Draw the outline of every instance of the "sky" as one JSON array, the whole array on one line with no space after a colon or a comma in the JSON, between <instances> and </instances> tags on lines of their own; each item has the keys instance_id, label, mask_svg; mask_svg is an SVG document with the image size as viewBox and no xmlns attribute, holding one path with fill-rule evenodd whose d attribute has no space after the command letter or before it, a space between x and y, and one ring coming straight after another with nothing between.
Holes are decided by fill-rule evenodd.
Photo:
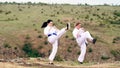
<instances>
[{"instance_id":1,"label":"sky","mask_svg":"<svg viewBox=\"0 0 120 68\"><path fill-rule=\"evenodd\" d=\"M66 4L64 3L71 4L85 4L86 3L92 5L101 5L105 4L116 5L120 5L120 0L0 0L0 2L7 2L5 1L10 2L16 2L20 3L29 2L37 2L35 3L40 2L53 4L59 3L57 4Z\"/></svg>"}]
</instances>

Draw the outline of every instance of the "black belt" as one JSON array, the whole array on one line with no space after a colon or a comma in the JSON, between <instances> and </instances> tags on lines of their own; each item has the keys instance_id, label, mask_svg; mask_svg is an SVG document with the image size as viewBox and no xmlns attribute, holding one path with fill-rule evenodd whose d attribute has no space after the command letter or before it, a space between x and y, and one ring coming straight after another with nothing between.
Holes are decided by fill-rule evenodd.
<instances>
[{"instance_id":1,"label":"black belt","mask_svg":"<svg viewBox=\"0 0 120 68\"><path fill-rule=\"evenodd\" d=\"M58 36L57 35L56 33L51 33L53 34L48 34L48 37L54 35Z\"/></svg>"}]
</instances>

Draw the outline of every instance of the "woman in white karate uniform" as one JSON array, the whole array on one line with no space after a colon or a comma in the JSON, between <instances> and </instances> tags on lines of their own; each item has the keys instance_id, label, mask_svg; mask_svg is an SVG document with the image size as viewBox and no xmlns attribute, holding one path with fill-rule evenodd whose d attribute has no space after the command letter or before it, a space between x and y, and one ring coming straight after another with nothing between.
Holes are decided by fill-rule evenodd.
<instances>
[{"instance_id":1,"label":"woman in white karate uniform","mask_svg":"<svg viewBox=\"0 0 120 68\"><path fill-rule=\"evenodd\" d=\"M95 39L92 37L91 36L89 32L84 30L85 29L81 27L81 23L78 22L78 24L77 22L73 31L73 35L76 40L78 44L78 46L80 46L81 53L80 54L78 58L78 60L80 63L81 65L83 63L86 52L86 46L87 44L85 43L89 43L86 41L89 41L93 43L94 45L97 39Z\"/></svg>"},{"instance_id":2,"label":"woman in white karate uniform","mask_svg":"<svg viewBox=\"0 0 120 68\"><path fill-rule=\"evenodd\" d=\"M46 21L48 22L44 22L41 28L44 28L44 33L48 38L49 43L53 44L52 45L52 51L49 57L49 62L50 60L49 64L53 64L53 61L57 52L58 48L58 40L66 31L67 30L70 28L70 24L67 24L67 27L64 28L60 30L56 28L53 24L53 21L51 20Z\"/></svg>"}]
</instances>

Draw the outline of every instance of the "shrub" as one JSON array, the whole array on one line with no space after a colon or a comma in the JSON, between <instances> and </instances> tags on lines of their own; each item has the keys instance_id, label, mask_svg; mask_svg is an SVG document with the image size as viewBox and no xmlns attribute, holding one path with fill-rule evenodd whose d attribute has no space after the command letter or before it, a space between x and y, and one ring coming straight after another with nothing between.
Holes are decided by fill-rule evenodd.
<instances>
[{"instance_id":1,"label":"shrub","mask_svg":"<svg viewBox=\"0 0 120 68\"><path fill-rule=\"evenodd\" d=\"M58 55L55 57L55 61L63 61L63 59L59 56L61 55Z\"/></svg>"},{"instance_id":2,"label":"shrub","mask_svg":"<svg viewBox=\"0 0 120 68\"><path fill-rule=\"evenodd\" d=\"M78 14L78 12L75 12L75 14Z\"/></svg>"},{"instance_id":3,"label":"shrub","mask_svg":"<svg viewBox=\"0 0 120 68\"><path fill-rule=\"evenodd\" d=\"M89 47L88 52L93 52L93 50L94 49L90 48Z\"/></svg>"},{"instance_id":4,"label":"shrub","mask_svg":"<svg viewBox=\"0 0 120 68\"><path fill-rule=\"evenodd\" d=\"M38 38L43 38L42 35L39 35Z\"/></svg>"},{"instance_id":5,"label":"shrub","mask_svg":"<svg viewBox=\"0 0 120 68\"><path fill-rule=\"evenodd\" d=\"M33 24L33 26L36 26L36 24Z\"/></svg>"},{"instance_id":6,"label":"shrub","mask_svg":"<svg viewBox=\"0 0 120 68\"><path fill-rule=\"evenodd\" d=\"M31 38L29 34L27 34L25 38L26 39L30 39Z\"/></svg>"},{"instance_id":7,"label":"shrub","mask_svg":"<svg viewBox=\"0 0 120 68\"><path fill-rule=\"evenodd\" d=\"M120 49L115 49L117 50L111 50L110 53L116 58L114 59L120 61Z\"/></svg>"},{"instance_id":8,"label":"shrub","mask_svg":"<svg viewBox=\"0 0 120 68\"><path fill-rule=\"evenodd\" d=\"M73 12L73 9L71 9L71 12Z\"/></svg>"},{"instance_id":9,"label":"shrub","mask_svg":"<svg viewBox=\"0 0 120 68\"><path fill-rule=\"evenodd\" d=\"M34 30L37 31L36 27Z\"/></svg>"},{"instance_id":10,"label":"shrub","mask_svg":"<svg viewBox=\"0 0 120 68\"><path fill-rule=\"evenodd\" d=\"M55 14L53 14L49 16L54 17L55 17Z\"/></svg>"},{"instance_id":11,"label":"shrub","mask_svg":"<svg viewBox=\"0 0 120 68\"><path fill-rule=\"evenodd\" d=\"M0 10L0 13L4 12L2 11L4 10Z\"/></svg>"},{"instance_id":12,"label":"shrub","mask_svg":"<svg viewBox=\"0 0 120 68\"><path fill-rule=\"evenodd\" d=\"M102 58L100 59L105 60L107 60L111 57L104 55L100 57Z\"/></svg>"},{"instance_id":13,"label":"shrub","mask_svg":"<svg viewBox=\"0 0 120 68\"><path fill-rule=\"evenodd\" d=\"M16 50L19 48L15 47L13 48Z\"/></svg>"},{"instance_id":14,"label":"shrub","mask_svg":"<svg viewBox=\"0 0 120 68\"><path fill-rule=\"evenodd\" d=\"M87 15L86 14L85 19L89 19L89 15Z\"/></svg>"},{"instance_id":15,"label":"shrub","mask_svg":"<svg viewBox=\"0 0 120 68\"><path fill-rule=\"evenodd\" d=\"M72 52L70 45L67 50L68 52Z\"/></svg>"},{"instance_id":16,"label":"shrub","mask_svg":"<svg viewBox=\"0 0 120 68\"><path fill-rule=\"evenodd\" d=\"M11 48L10 44L6 43L5 43L2 45L6 48Z\"/></svg>"},{"instance_id":17,"label":"shrub","mask_svg":"<svg viewBox=\"0 0 120 68\"><path fill-rule=\"evenodd\" d=\"M43 13L43 11L40 12Z\"/></svg>"},{"instance_id":18,"label":"shrub","mask_svg":"<svg viewBox=\"0 0 120 68\"><path fill-rule=\"evenodd\" d=\"M48 43L48 41L44 41L44 44L47 45Z\"/></svg>"},{"instance_id":19,"label":"shrub","mask_svg":"<svg viewBox=\"0 0 120 68\"><path fill-rule=\"evenodd\" d=\"M104 16L107 14L103 13L101 14Z\"/></svg>"},{"instance_id":20,"label":"shrub","mask_svg":"<svg viewBox=\"0 0 120 68\"><path fill-rule=\"evenodd\" d=\"M97 14L93 14L93 16L97 16Z\"/></svg>"},{"instance_id":21,"label":"shrub","mask_svg":"<svg viewBox=\"0 0 120 68\"><path fill-rule=\"evenodd\" d=\"M116 43L114 39L112 43Z\"/></svg>"},{"instance_id":22,"label":"shrub","mask_svg":"<svg viewBox=\"0 0 120 68\"><path fill-rule=\"evenodd\" d=\"M75 45L74 43L74 47L78 46L77 42Z\"/></svg>"},{"instance_id":23,"label":"shrub","mask_svg":"<svg viewBox=\"0 0 120 68\"><path fill-rule=\"evenodd\" d=\"M76 54L79 55L80 55L80 51Z\"/></svg>"},{"instance_id":24,"label":"shrub","mask_svg":"<svg viewBox=\"0 0 120 68\"><path fill-rule=\"evenodd\" d=\"M58 11L57 14L60 14Z\"/></svg>"},{"instance_id":25,"label":"shrub","mask_svg":"<svg viewBox=\"0 0 120 68\"><path fill-rule=\"evenodd\" d=\"M43 47L44 46L39 46L38 49L42 49Z\"/></svg>"},{"instance_id":26,"label":"shrub","mask_svg":"<svg viewBox=\"0 0 120 68\"><path fill-rule=\"evenodd\" d=\"M98 7L97 11L101 10L99 9Z\"/></svg>"},{"instance_id":27,"label":"shrub","mask_svg":"<svg viewBox=\"0 0 120 68\"><path fill-rule=\"evenodd\" d=\"M120 11L116 11L116 9L113 14L117 16L120 16Z\"/></svg>"},{"instance_id":28,"label":"shrub","mask_svg":"<svg viewBox=\"0 0 120 68\"><path fill-rule=\"evenodd\" d=\"M70 36L66 35L65 38L68 38Z\"/></svg>"},{"instance_id":29,"label":"shrub","mask_svg":"<svg viewBox=\"0 0 120 68\"><path fill-rule=\"evenodd\" d=\"M74 36L71 40L75 41L73 40L75 40Z\"/></svg>"},{"instance_id":30,"label":"shrub","mask_svg":"<svg viewBox=\"0 0 120 68\"><path fill-rule=\"evenodd\" d=\"M19 9L19 11L22 11L22 9Z\"/></svg>"},{"instance_id":31,"label":"shrub","mask_svg":"<svg viewBox=\"0 0 120 68\"><path fill-rule=\"evenodd\" d=\"M14 19L9 18L5 21L13 21Z\"/></svg>"},{"instance_id":32,"label":"shrub","mask_svg":"<svg viewBox=\"0 0 120 68\"><path fill-rule=\"evenodd\" d=\"M111 24L120 24L120 20L116 20L114 21L110 21Z\"/></svg>"},{"instance_id":33,"label":"shrub","mask_svg":"<svg viewBox=\"0 0 120 68\"><path fill-rule=\"evenodd\" d=\"M101 23L98 25L101 27L105 27L105 24Z\"/></svg>"},{"instance_id":34,"label":"shrub","mask_svg":"<svg viewBox=\"0 0 120 68\"><path fill-rule=\"evenodd\" d=\"M90 18L90 21L93 21L93 18Z\"/></svg>"},{"instance_id":35,"label":"shrub","mask_svg":"<svg viewBox=\"0 0 120 68\"><path fill-rule=\"evenodd\" d=\"M39 52L35 49L32 49L32 44L28 42L29 43L25 43L22 49L28 56L29 57L40 57L40 56Z\"/></svg>"},{"instance_id":36,"label":"shrub","mask_svg":"<svg viewBox=\"0 0 120 68\"><path fill-rule=\"evenodd\" d=\"M38 33L41 33L41 31L38 31Z\"/></svg>"},{"instance_id":37,"label":"shrub","mask_svg":"<svg viewBox=\"0 0 120 68\"><path fill-rule=\"evenodd\" d=\"M60 24L63 24L61 21Z\"/></svg>"},{"instance_id":38,"label":"shrub","mask_svg":"<svg viewBox=\"0 0 120 68\"><path fill-rule=\"evenodd\" d=\"M60 22L60 19L58 19L58 22Z\"/></svg>"},{"instance_id":39,"label":"shrub","mask_svg":"<svg viewBox=\"0 0 120 68\"><path fill-rule=\"evenodd\" d=\"M18 18L15 18L15 20L18 20Z\"/></svg>"},{"instance_id":40,"label":"shrub","mask_svg":"<svg viewBox=\"0 0 120 68\"><path fill-rule=\"evenodd\" d=\"M6 15L11 13L11 11L8 11L4 13L6 14Z\"/></svg>"},{"instance_id":41,"label":"shrub","mask_svg":"<svg viewBox=\"0 0 120 68\"><path fill-rule=\"evenodd\" d=\"M115 43L120 40L120 37L115 37L114 39L113 37L113 42L111 43Z\"/></svg>"}]
</instances>

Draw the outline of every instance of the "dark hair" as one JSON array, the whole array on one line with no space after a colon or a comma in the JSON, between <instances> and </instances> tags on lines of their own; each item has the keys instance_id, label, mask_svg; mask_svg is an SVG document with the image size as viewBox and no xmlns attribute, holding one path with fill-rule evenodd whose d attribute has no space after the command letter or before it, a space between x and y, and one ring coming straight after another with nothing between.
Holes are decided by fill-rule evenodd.
<instances>
[{"instance_id":1,"label":"dark hair","mask_svg":"<svg viewBox=\"0 0 120 68\"><path fill-rule=\"evenodd\" d=\"M48 23L47 22L43 22L43 23L41 27L41 28L45 28L46 27Z\"/></svg>"},{"instance_id":2,"label":"dark hair","mask_svg":"<svg viewBox=\"0 0 120 68\"><path fill-rule=\"evenodd\" d=\"M52 20L50 19L48 19L47 22L48 23L52 22Z\"/></svg>"},{"instance_id":3,"label":"dark hair","mask_svg":"<svg viewBox=\"0 0 120 68\"><path fill-rule=\"evenodd\" d=\"M53 21L49 19L48 18L47 22L43 22L42 26L41 27L41 28L45 28L48 24L49 23Z\"/></svg>"}]
</instances>

